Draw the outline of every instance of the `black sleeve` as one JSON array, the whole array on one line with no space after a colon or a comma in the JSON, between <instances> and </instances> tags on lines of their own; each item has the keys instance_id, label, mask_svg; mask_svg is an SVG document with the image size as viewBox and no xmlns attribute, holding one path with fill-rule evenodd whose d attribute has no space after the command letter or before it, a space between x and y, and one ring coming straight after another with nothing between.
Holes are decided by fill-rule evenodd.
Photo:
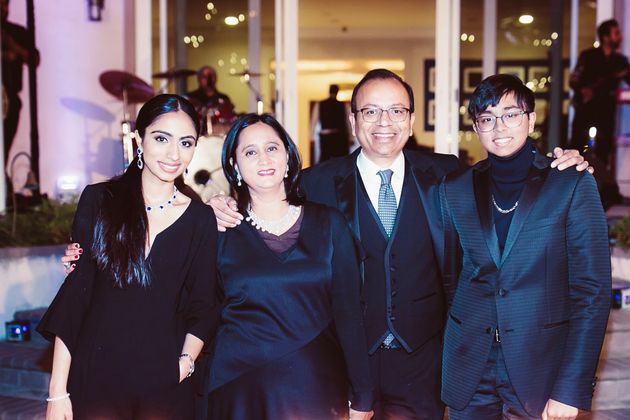
<instances>
[{"instance_id":1,"label":"black sleeve","mask_svg":"<svg viewBox=\"0 0 630 420\"><path fill-rule=\"evenodd\" d=\"M611 300L611 264L608 240L608 227L594 177L587 173L580 177L574 192L566 224L566 238L569 274L569 295L571 302L571 313L564 356L559 368L551 395L553 399L580 409L590 410L595 380L595 375L606 330Z\"/></svg>"},{"instance_id":2,"label":"black sleeve","mask_svg":"<svg viewBox=\"0 0 630 420\"><path fill-rule=\"evenodd\" d=\"M188 294L185 319L186 323L186 332L191 334L207 343L215 333L219 317L217 293L217 228L214 214L208 207L208 216L203 218L207 219L201 241L195 252L191 268L185 284Z\"/></svg>"},{"instance_id":3,"label":"black sleeve","mask_svg":"<svg viewBox=\"0 0 630 420\"><path fill-rule=\"evenodd\" d=\"M336 211L330 210L332 218L333 246L332 265L332 293L333 315L338 337L346 360L347 372L351 386L351 408L360 411L370 411L373 403L373 393L368 360L368 354L360 301L360 289L361 283L357 258L350 231L342 215Z\"/></svg>"},{"instance_id":4,"label":"black sleeve","mask_svg":"<svg viewBox=\"0 0 630 420\"><path fill-rule=\"evenodd\" d=\"M96 262L92 254L92 239L98 210L102 197L102 189L97 186L87 186L83 192L79 201L72 228L72 241L79 243L84 251L81 257L76 264L76 268L65 280L53 301L37 327L37 331L44 336L47 340L52 341L57 336L62 340L72 355L76 346L78 337L80 333L82 322L90 304L93 286L97 271Z\"/></svg>"},{"instance_id":5,"label":"black sleeve","mask_svg":"<svg viewBox=\"0 0 630 420\"><path fill-rule=\"evenodd\" d=\"M444 258L444 267L442 268L443 278L443 286L446 297L447 306L449 309L453 300L457 286L458 279L462 266L462 258L463 254L460 243L458 234L452 219L446 192L446 181L443 179L439 189L439 195L441 212L442 224L444 232L444 248L443 252Z\"/></svg>"}]
</instances>

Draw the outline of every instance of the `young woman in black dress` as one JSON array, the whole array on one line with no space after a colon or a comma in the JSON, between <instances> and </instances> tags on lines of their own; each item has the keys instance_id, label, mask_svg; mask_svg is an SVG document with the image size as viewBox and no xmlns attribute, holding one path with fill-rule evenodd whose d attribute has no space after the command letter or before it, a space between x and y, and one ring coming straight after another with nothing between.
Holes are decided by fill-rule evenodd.
<instances>
[{"instance_id":1,"label":"young woman in black dress","mask_svg":"<svg viewBox=\"0 0 630 420\"><path fill-rule=\"evenodd\" d=\"M194 362L215 325L216 244L217 234L215 218L210 208L182 194L175 186L175 180L183 173L193 156L199 131L195 110L185 99L175 95L159 95L146 103L139 112L136 123L137 129L138 155L123 174L107 182L88 186L81 195L73 226L73 239L83 246L82 257L59 291L37 329L54 343L53 369L49 389L47 419L175 419L191 417L193 393L190 382L185 380L194 370Z\"/></svg>"}]
</instances>

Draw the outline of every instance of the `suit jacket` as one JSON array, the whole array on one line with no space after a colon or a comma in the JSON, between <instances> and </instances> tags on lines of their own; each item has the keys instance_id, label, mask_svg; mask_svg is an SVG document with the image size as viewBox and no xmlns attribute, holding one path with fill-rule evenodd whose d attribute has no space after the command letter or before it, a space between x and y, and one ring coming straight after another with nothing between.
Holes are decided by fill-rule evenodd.
<instances>
[{"instance_id":1,"label":"suit jacket","mask_svg":"<svg viewBox=\"0 0 630 420\"><path fill-rule=\"evenodd\" d=\"M365 255L361 242L371 238L361 238L361 233L357 202L360 187L356 159L360 149L348 156L324 162L303 172L302 187L307 199L339 209L347 220L356 239L357 253L360 259L362 275L364 279L363 263ZM458 160L453 156L417 151L404 151L404 155L415 186L422 202L413 205L423 206L428 221L431 238L434 247L438 268L442 267L443 233L440 225L441 215L439 206L438 183L445 175L458 168ZM418 320L413 317L414 312L413 301L409 299L396 304L396 312L403 315L396 321L403 330L411 330L400 324L407 322L427 322L427 319ZM444 304L435 306L435 312L439 312L435 318L443 320ZM411 343L422 343L425 337L409 338ZM368 301L367 308L370 309L370 296L363 295L363 300ZM418 328L418 335L425 334L428 328ZM435 330L440 332L443 325L439 325ZM379 335L385 331L376 331ZM385 273L390 273L386 266Z\"/></svg>"},{"instance_id":2,"label":"suit jacket","mask_svg":"<svg viewBox=\"0 0 630 420\"><path fill-rule=\"evenodd\" d=\"M537 152L509 229L504 250L500 253L493 221L488 160L483 161L468 170L448 176L440 190L446 234L445 280L451 304L444 339L442 400L454 409L463 409L473 395L486 366L496 326L501 333L501 344L510 381L519 399L529 414L539 416L549 398L583 409L590 409L596 369L606 327L611 296L611 274L606 221L594 179L590 174L573 170L557 171L549 167L550 160Z\"/></svg>"}]
</instances>

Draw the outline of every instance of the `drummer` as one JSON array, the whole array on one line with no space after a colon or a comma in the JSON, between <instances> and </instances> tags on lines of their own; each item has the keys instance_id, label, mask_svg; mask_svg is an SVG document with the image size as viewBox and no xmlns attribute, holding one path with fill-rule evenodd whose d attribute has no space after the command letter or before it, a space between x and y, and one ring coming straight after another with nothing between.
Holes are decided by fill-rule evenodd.
<instances>
[{"instance_id":1,"label":"drummer","mask_svg":"<svg viewBox=\"0 0 630 420\"><path fill-rule=\"evenodd\" d=\"M209 66L203 66L197 71L198 89L188 92L186 95L197 108L198 112L203 116L210 116L213 124L230 124L235 117L234 106L229 97L223 93L219 92L216 86L217 80L217 75L215 70ZM207 118L202 118L202 131L204 134L210 131L206 125Z\"/></svg>"}]
</instances>

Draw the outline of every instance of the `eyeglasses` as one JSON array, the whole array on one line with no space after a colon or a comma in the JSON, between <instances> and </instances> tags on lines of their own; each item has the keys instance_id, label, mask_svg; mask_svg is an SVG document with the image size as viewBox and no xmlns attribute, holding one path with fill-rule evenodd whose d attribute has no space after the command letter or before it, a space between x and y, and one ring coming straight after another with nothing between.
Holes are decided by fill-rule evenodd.
<instances>
[{"instance_id":1,"label":"eyeglasses","mask_svg":"<svg viewBox=\"0 0 630 420\"><path fill-rule=\"evenodd\" d=\"M519 111L509 112L500 116L489 115L485 115L477 118L475 122L478 131L483 132L488 132L493 130L496 125L497 119L501 119L504 125L509 128L515 128L521 125L523 119L523 115L531 113L521 110Z\"/></svg>"},{"instance_id":2,"label":"eyeglasses","mask_svg":"<svg viewBox=\"0 0 630 420\"><path fill-rule=\"evenodd\" d=\"M365 122L372 123L376 122L380 119L383 112L387 112L389 119L393 122L401 122L406 120L407 116L410 111L408 108L400 107L393 107L386 109L370 107L366 107L357 111L362 114L362 117Z\"/></svg>"}]
</instances>

